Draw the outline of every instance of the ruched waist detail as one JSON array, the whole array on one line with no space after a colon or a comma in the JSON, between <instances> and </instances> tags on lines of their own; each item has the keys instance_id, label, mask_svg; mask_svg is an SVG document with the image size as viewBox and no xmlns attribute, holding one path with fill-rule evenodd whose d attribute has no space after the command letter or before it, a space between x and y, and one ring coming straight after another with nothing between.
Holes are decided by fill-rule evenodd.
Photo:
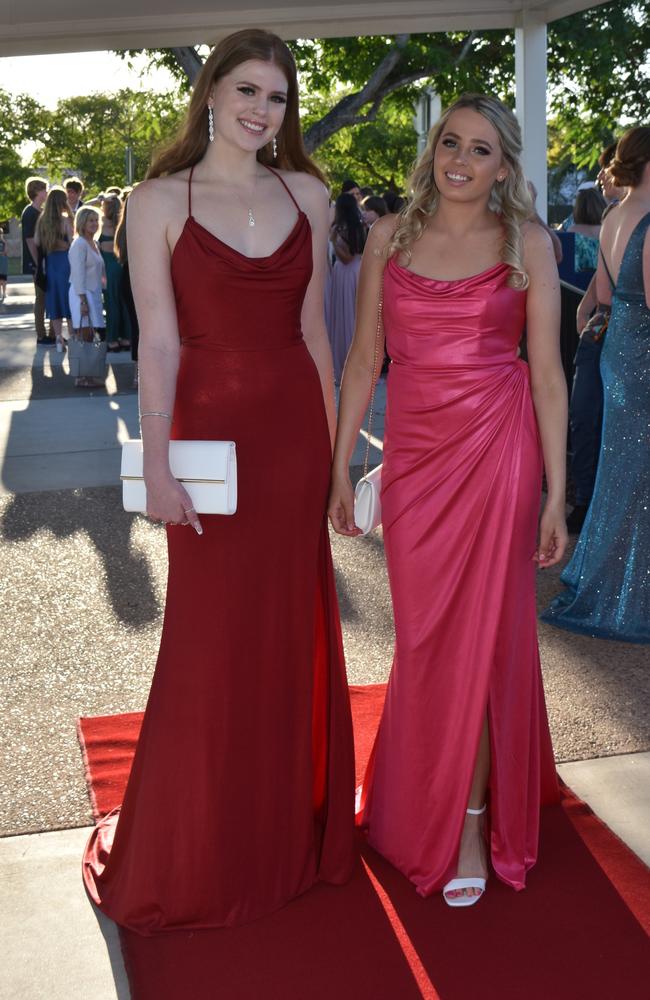
<instances>
[{"instance_id":1,"label":"ruched waist detail","mask_svg":"<svg viewBox=\"0 0 650 1000\"><path fill-rule=\"evenodd\" d=\"M506 373L515 368L521 369L524 373L528 371L528 367L525 361L520 356L497 361L493 358L470 358L451 364L446 358L439 361L432 359L419 360L415 363L397 358L391 358L391 371L412 375L434 373L438 376L448 373L455 376L462 372L473 373L483 372L495 375L501 373Z\"/></svg>"}]
</instances>

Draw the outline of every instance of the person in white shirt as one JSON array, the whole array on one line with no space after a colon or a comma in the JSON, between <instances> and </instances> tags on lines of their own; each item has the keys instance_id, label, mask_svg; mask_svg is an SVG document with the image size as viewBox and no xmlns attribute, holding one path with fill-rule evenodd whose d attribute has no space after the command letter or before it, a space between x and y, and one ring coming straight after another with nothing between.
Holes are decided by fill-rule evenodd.
<instances>
[{"instance_id":1,"label":"person in white shirt","mask_svg":"<svg viewBox=\"0 0 650 1000\"><path fill-rule=\"evenodd\" d=\"M105 275L104 262L95 238L100 222L99 211L90 207L82 207L75 216L75 238L69 250L70 274L69 300L72 325L75 331L94 328L103 341L105 338L105 322L102 295L102 290L105 284ZM83 378L75 380L77 385L86 386L89 382L95 385L95 380Z\"/></svg>"}]
</instances>

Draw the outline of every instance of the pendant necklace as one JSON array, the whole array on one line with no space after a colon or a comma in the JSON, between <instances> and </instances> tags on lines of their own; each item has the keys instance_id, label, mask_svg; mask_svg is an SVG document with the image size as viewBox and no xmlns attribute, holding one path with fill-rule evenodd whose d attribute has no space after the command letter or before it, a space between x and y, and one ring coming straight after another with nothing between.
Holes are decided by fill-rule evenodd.
<instances>
[{"instance_id":1,"label":"pendant necklace","mask_svg":"<svg viewBox=\"0 0 650 1000\"><path fill-rule=\"evenodd\" d=\"M257 173L255 176L255 181L253 189L252 205L246 205L246 202L241 197L237 191L235 191L236 196L242 205L247 209L248 219L248 227L255 227L256 223L253 208L257 184Z\"/></svg>"}]
</instances>

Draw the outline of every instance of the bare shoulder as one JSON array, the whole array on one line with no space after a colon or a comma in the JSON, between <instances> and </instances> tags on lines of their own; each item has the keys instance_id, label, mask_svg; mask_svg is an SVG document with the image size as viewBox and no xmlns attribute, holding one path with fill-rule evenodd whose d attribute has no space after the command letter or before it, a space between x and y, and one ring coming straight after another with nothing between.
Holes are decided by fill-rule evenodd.
<instances>
[{"instance_id":1,"label":"bare shoulder","mask_svg":"<svg viewBox=\"0 0 650 1000\"><path fill-rule=\"evenodd\" d=\"M553 249L551 237L544 227L535 221L530 220L523 223L521 228L524 245L524 252L526 257L532 259L537 255L542 254L553 253Z\"/></svg>"},{"instance_id":2,"label":"bare shoulder","mask_svg":"<svg viewBox=\"0 0 650 1000\"><path fill-rule=\"evenodd\" d=\"M306 172L290 171L273 168L287 185L301 207L304 211L315 210L322 210L323 205L329 204L329 196L326 186L316 177Z\"/></svg>"},{"instance_id":3,"label":"bare shoulder","mask_svg":"<svg viewBox=\"0 0 650 1000\"><path fill-rule=\"evenodd\" d=\"M366 243L366 247L377 256L381 255L391 240L393 236L398 223L398 215L394 214L388 214L376 220L370 229Z\"/></svg>"},{"instance_id":4,"label":"bare shoulder","mask_svg":"<svg viewBox=\"0 0 650 1000\"><path fill-rule=\"evenodd\" d=\"M153 178L139 183L134 189L129 198L129 215L134 209L138 213L150 216L152 222L155 216L166 222L178 214L187 213L187 191L189 171L185 170L168 176Z\"/></svg>"}]
</instances>

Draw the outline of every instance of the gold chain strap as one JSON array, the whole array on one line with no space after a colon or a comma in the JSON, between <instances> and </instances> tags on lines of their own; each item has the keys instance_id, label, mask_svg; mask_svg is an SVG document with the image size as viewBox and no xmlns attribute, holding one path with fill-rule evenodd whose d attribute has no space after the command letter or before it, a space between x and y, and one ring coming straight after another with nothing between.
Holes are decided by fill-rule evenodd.
<instances>
[{"instance_id":1,"label":"gold chain strap","mask_svg":"<svg viewBox=\"0 0 650 1000\"><path fill-rule=\"evenodd\" d=\"M376 387L378 379L378 370L377 370L382 323L383 301L383 280L379 296L377 326L375 340L373 364L373 376L370 403L367 434L367 440L363 468L363 475L366 476L368 472L368 466L372 425L374 414L374 407Z\"/></svg>"}]
</instances>

